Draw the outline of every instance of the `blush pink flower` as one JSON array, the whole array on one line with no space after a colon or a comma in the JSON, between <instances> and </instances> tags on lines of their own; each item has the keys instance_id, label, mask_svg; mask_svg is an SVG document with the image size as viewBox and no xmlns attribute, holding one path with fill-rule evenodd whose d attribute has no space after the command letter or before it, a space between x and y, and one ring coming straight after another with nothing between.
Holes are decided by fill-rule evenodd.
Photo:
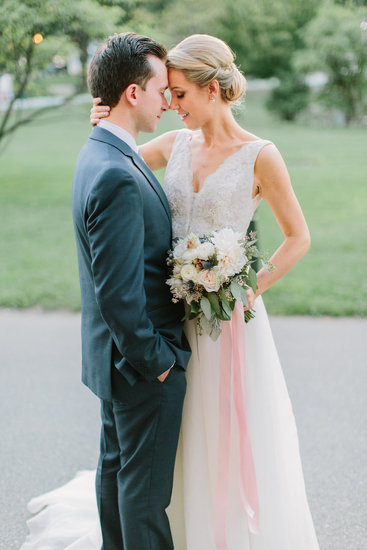
<instances>
[{"instance_id":1,"label":"blush pink flower","mask_svg":"<svg viewBox=\"0 0 367 550\"><path fill-rule=\"evenodd\" d=\"M205 290L208 292L216 292L219 290L220 286L220 282L217 276L217 273L213 270L202 270L199 274L198 279L198 283L204 286Z\"/></svg>"}]
</instances>

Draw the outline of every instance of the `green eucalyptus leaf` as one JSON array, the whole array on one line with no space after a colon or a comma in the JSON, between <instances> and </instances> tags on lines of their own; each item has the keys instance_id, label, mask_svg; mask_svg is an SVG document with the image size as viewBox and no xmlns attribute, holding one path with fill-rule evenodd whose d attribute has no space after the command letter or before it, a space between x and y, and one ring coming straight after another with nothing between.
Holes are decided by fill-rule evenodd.
<instances>
[{"instance_id":1,"label":"green eucalyptus leaf","mask_svg":"<svg viewBox=\"0 0 367 550\"><path fill-rule=\"evenodd\" d=\"M221 317L221 309L218 297L216 293L212 292L209 292L207 296L208 299L217 316Z\"/></svg>"},{"instance_id":2,"label":"green eucalyptus leaf","mask_svg":"<svg viewBox=\"0 0 367 550\"><path fill-rule=\"evenodd\" d=\"M243 289L242 289L243 291L241 296L241 300L243 304L247 307L248 307L248 302L245 290Z\"/></svg>"},{"instance_id":3,"label":"green eucalyptus leaf","mask_svg":"<svg viewBox=\"0 0 367 550\"><path fill-rule=\"evenodd\" d=\"M247 307L248 307L248 303L246 295L246 291L244 287L232 281L231 284L231 291L235 299L243 303Z\"/></svg>"},{"instance_id":4,"label":"green eucalyptus leaf","mask_svg":"<svg viewBox=\"0 0 367 550\"><path fill-rule=\"evenodd\" d=\"M200 305L203 312L205 316L208 320L210 320L212 316L211 311L211 304L207 297L202 297L200 301Z\"/></svg>"},{"instance_id":5,"label":"green eucalyptus leaf","mask_svg":"<svg viewBox=\"0 0 367 550\"><path fill-rule=\"evenodd\" d=\"M233 296L235 300L242 301L242 294L241 292L242 288L238 283L233 280L232 280L230 284L230 289Z\"/></svg>"},{"instance_id":6,"label":"green eucalyptus leaf","mask_svg":"<svg viewBox=\"0 0 367 550\"><path fill-rule=\"evenodd\" d=\"M224 311L228 317L228 321L229 320L231 319L231 315L232 311L227 301L222 300L222 304L221 304Z\"/></svg>"},{"instance_id":7,"label":"green eucalyptus leaf","mask_svg":"<svg viewBox=\"0 0 367 550\"><path fill-rule=\"evenodd\" d=\"M248 274L248 283L254 292L256 292L257 288L257 275L253 268L250 267Z\"/></svg>"}]
</instances>

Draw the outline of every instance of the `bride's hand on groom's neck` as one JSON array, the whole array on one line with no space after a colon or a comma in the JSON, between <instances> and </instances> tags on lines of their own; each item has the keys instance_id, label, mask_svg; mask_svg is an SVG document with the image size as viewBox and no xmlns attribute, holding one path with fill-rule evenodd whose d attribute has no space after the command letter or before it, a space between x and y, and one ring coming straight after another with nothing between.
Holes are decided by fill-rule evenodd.
<instances>
[{"instance_id":1,"label":"bride's hand on groom's neck","mask_svg":"<svg viewBox=\"0 0 367 550\"><path fill-rule=\"evenodd\" d=\"M110 106L100 105L102 99L98 97L93 99L93 106L90 111L90 122L92 126L98 125L101 119L108 117L110 113Z\"/></svg>"}]
</instances>

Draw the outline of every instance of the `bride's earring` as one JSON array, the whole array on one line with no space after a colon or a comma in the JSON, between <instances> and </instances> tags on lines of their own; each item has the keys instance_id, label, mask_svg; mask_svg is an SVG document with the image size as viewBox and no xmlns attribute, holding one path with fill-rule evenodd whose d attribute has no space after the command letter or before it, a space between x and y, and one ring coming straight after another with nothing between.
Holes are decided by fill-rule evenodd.
<instances>
[{"instance_id":1,"label":"bride's earring","mask_svg":"<svg viewBox=\"0 0 367 550\"><path fill-rule=\"evenodd\" d=\"M211 103L212 102L215 102L215 98L210 98Z\"/></svg>"}]
</instances>

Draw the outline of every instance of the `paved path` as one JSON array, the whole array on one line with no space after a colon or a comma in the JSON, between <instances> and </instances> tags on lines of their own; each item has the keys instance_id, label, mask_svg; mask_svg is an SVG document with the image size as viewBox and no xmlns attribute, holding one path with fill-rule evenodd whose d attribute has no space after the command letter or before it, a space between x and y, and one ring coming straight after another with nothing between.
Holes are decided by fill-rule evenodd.
<instances>
[{"instance_id":1,"label":"paved path","mask_svg":"<svg viewBox=\"0 0 367 550\"><path fill-rule=\"evenodd\" d=\"M26 535L26 502L33 496L51 489L69 480L77 470L95 467L97 457L99 422L99 402L80 382L79 316L67 313L45 313L35 310L23 312L0 310L0 550L17 550ZM273 329L297 420L308 495L322 550L367 550L367 437L366 433L367 359L367 320L315 318L277 318L270 319Z\"/></svg>"}]
</instances>

